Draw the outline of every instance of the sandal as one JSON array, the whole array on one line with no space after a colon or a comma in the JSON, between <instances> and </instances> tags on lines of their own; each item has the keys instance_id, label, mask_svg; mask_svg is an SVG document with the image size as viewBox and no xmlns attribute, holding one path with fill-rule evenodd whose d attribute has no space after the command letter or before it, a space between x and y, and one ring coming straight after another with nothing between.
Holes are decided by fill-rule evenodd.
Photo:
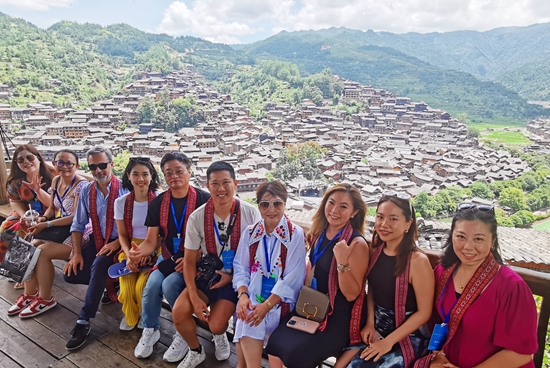
<instances>
[{"instance_id":1,"label":"sandal","mask_svg":"<svg viewBox=\"0 0 550 368\"><path fill-rule=\"evenodd\" d=\"M19 290L24 289L24 283L17 283L19 282L15 283L14 288L15 290Z\"/></svg>"}]
</instances>

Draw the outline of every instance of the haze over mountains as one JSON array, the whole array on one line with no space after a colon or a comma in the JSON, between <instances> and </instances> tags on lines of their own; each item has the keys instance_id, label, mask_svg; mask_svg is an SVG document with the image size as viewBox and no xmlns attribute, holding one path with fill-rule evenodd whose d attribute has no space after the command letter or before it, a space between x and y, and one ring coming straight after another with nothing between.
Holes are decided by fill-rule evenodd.
<instances>
[{"instance_id":1,"label":"haze over mountains","mask_svg":"<svg viewBox=\"0 0 550 368\"><path fill-rule=\"evenodd\" d=\"M298 65L302 77L328 69L345 78L427 102L431 106L445 109L453 114L465 113L474 121L495 121L519 124L537 116L550 114L549 110L527 103L528 100L550 101L550 24L539 24L527 27L501 28L485 32L468 31L422 34L413 33L401 34L334 28L317 31L282 32L263 41L235 48L191 37L174 37L147 33L126 25L102 26L61 21L44 31L26 22L0 13L0 82L20 87L20 92L33 96L61 96L72 98L84 97L94 99L116 92L137 68L166 69L184 62L195 64L201 73L211 80L215 80L246 65L256 67L265 59L276 59L289 61ZM60 79L65 85L65 91L44 88L46 81L53 78Z\"/></svg>"}]
</instances>

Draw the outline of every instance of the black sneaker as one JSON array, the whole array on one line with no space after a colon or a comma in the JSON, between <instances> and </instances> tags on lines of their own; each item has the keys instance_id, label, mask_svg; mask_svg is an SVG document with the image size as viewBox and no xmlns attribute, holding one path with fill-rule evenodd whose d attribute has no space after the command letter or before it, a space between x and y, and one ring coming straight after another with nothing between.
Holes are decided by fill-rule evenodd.
<instances>
[{"instance_id":1,"label":"black sneaker","mask_svg":"<svg viewBox=\"0 0 550 368\"><path fill-rule=\"evenodd\" d=\"M91 328L90 324L85 324L87 325L77 323L74 328L71 332L71 337L66 345L66 350L73 350L77 349L83 345L86 341L88 335L89 335Z\"/></svg>"},{"instance_id":2,"label":"black sneaker","mask_svg":"<svg viewBox=\"0 0 550 368\"><path fill-rule=\"evenodd\" d=\"M112 302L108 294L107 290L105 290L101 299L101 304L105 305L107 304L111 304Z\"/></svg>"}]
</instances>

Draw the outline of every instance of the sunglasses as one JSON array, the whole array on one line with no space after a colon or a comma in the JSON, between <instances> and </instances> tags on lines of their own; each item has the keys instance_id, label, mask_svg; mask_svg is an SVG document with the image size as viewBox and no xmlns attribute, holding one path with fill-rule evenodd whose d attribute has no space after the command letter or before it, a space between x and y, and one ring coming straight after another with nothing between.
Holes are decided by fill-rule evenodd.
<instances>
[{"instance_id":1,"label":"sunglasses","mask_svg":"<svg viewBox=\"0 0 550 368\"><path fill-rule=\"evenodd\" d=\"M69 161L65 162L60 160L56 162L55 163L58 168L62 168L63 166L69 169L70 169L75 166L75 163Z\"/></svg>"},{"instance_id":2,"label":"sunglasses","mask_svg":"<svg viewBox=\"0 0 550 368\"><path fill-rule=\"evenodd\" d=\"M277 210L283 209L284 205L284 202L280 200L275 200L271 202L266 200L263 200L258 203L260 209L266 210L270 208L271 207L275 208Z\"/></svg>"},{"instance_id":3,"label":"sunglasses","mask_svg":"<svg viewBox=\"0 0 550 368\"><path fill-rule=\"evenodd\" d=\"M407 201L409 204L410 211L411 213L413 212L412 209L411 197L409 194L402 192L398 192L391 190L386 190L381 194L384 196L392 197L396 197L403 200Z\"/></svg>"},{"instance_id":4,"label":"sunglasses","mask_svg":"<svg viewBox=\"0 0 550 368\"><path fill-rule=\"evenodd\" d=\"M110 161L106 163L100 163L96 165L97 164L89 164L89 167L90 171L95 171L98 167L101 170L105 170L111 162Z\"/></svg>"},{"instance_id":5,"label":"sunglasses","mask_svg":"<svg viewBox=\"0 0 550 368\"><path fill-rule=\"evenodd\" d=\"M492 214L495 215L494 206L488 205L478 205L471 203L459 203L457 207L457 211L475 210L483 212L487 212Z\"/></svg>"},{"instance_id":6,"label":"sunglasses","mask_svg":"<svg viewBox=\"0 0 550 368\"><path fill-rule=\"evenodd\" d=\"M30 162L31 162L35 161L36 157L35 155L29 154L30 155L23 156L19 156L16 158L16 162L22 164L20 163L24 163L25 159Z\"/></svg>"}]
</instances>

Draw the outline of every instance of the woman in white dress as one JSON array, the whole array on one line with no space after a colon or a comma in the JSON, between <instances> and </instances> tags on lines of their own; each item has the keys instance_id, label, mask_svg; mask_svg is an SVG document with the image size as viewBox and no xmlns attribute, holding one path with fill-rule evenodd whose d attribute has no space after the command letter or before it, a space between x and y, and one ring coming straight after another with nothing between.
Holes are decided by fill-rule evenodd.
<instances>
[{"instance_id":1,"label":"woman in white dress","mask_svg":"<svg viewBox=\"0 0 550 368\"><path fill-rule=\"evenodd\" d=\"M270 334L277 326L282 318L294 308L298 294L304 282L306 271L306 264L305 260L306 248L305 236L302 228L293 224L284 214L288 194L285 186L277 180L261 184L257 190L257 202L263 219L243 232L234 261L233 287L238 291L237 317L234 338L237 348L238 368L252 368L261 367L261 354Z\"/></svg>"}]
</instances>

